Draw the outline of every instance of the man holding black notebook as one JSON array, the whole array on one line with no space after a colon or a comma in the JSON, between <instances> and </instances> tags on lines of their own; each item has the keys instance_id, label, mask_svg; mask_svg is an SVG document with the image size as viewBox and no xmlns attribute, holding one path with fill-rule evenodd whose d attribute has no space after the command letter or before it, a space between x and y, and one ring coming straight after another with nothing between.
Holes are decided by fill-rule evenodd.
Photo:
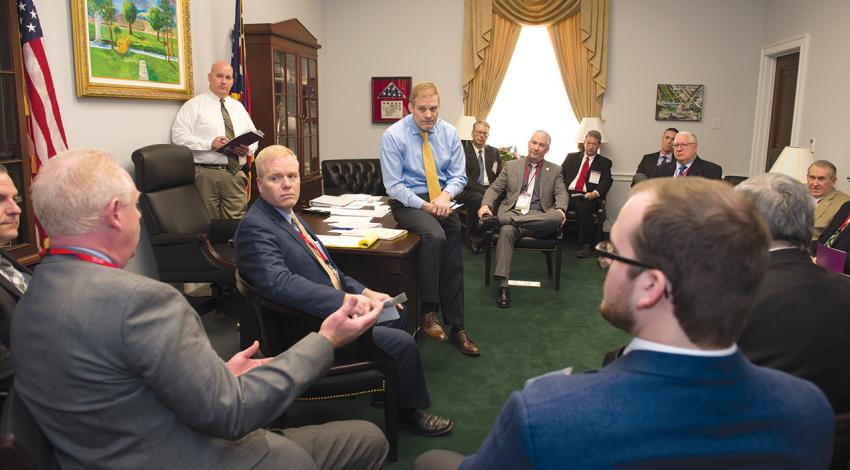
<instances>
[{"instance_id":1,"label":"man holding black notebook","mask_svg":"<svg viewBox=\"0 0 850 470\"><path fill-rule=\"evenodd\" d=\"M172 143L184 145L193 151L195 166L195 181L210 217L214 219L239 219L244 215L246 207L246 190L248 179L242 169L247 162L247 156L256 152L257 144L236 146L231 152L223 153L218 151L231 140L248 131L257 132L253 122L241 103L229 96L233 81L233 71L229 63L220 60L213 64L208 74L209 90L189 100L182 106L175 119L172 129Z\"/></svg>"}]
</instances>

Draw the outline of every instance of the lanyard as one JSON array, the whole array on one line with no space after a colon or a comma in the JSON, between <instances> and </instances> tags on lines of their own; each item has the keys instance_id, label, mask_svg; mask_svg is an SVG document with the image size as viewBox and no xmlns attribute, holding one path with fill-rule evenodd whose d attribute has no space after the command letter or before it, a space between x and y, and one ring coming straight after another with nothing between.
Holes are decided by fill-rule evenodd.
<instances>
[{"instance_id":1,"label":"lanyard","mask_svg":"<svg viewBox=\"0 0 850 470\"><path fill-rule=\"evenodd\" d=\"M524 175L524 180L526 191L528 191L528 187L530 184L536 177L539 172L542 165L542 162L536 164L535 172L531 176L531 180L527 180L528 176L529 170L528 171L529 164L525 164ZM534 188L531 188L532 193L533 192Z\"/></svg>"},{"instance_id":2,"label":"lanyard","mask_svg":"<svg viewBox=\"0 0 850 470\"><path fill-rule=\"evenodd\" d=\"M42 251L42 256L49 255L72 255L83 261L88 262L107 267L116 268L118 267L110 262L98 257L85 253L65 248L50 248Z\"/></svg>"}]
</instances>

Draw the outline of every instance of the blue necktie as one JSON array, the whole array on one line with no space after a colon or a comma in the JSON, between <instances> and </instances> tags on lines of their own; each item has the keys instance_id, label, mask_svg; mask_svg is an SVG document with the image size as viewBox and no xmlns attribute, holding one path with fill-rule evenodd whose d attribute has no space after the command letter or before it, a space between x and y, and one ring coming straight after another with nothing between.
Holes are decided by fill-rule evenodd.
<instances>
[{"instance_id":1,"label":"blue necktie","mask_svg":"<svg viewBox=\"0 0 850 470\"><path fill-rule=\"evenodd\" d=\"M486 170L485 169L483 155L483 150L478 150L477 157L479 165L480 170L478 179L478 183L481 185L485 184L484 183L484 175Z\"/></svg>"},{"instance_id":2,"label":"blue necktie","mask_svg":"<svg viewBox=\"0 0 850 470\"><path fill-rule=\"evenodd\" d=\"M684 164L680 164L680 165L678 168L678 175L676 176L685 176L684 173L688 168L688 166Z\"/></svg>"}]
</instances>

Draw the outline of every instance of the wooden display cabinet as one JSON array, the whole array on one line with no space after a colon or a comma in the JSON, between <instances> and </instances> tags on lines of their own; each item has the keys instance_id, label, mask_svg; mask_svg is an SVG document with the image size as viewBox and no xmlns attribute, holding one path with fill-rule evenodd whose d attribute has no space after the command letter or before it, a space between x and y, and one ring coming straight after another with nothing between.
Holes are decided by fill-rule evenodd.
<instances>
[{"instance_id":1,"label":"wooden display cabinet","mask_svg":"<svg viewBox=\"0 0 850 470\"><path fill-rule=\"evenodd\" d=\"M301 195L299 206L305 206L311 199L322 195L322 177L320 171L317 51L321 47L315 38L296 18L277 23L245 24L248 75L251 89L252 118L256 127L265 133L266 137L260 141L259 148L275 144L283 145L293 150L298 157L301 180Z\"/></svg>"}]
</instances>

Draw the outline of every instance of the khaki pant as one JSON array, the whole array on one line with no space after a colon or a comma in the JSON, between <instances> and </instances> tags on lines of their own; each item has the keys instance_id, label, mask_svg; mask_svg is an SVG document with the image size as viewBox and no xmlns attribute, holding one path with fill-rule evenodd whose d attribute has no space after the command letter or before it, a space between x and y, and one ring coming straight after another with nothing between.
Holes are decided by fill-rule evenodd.
<instances>
[{"instance_id":1,"label":"khaki pant","mask_svg":"<svg viewBox=\"0 0 850 470\"><path fill-rule=\"evenodd\" d=\"M195 183L200 193L206 209L211 219L241 219L245 213L247 202L246 188L249 180L243 171L238 171L235 175L224 169L202 167L195 165Z\"/></svg>"}]
</instances>

